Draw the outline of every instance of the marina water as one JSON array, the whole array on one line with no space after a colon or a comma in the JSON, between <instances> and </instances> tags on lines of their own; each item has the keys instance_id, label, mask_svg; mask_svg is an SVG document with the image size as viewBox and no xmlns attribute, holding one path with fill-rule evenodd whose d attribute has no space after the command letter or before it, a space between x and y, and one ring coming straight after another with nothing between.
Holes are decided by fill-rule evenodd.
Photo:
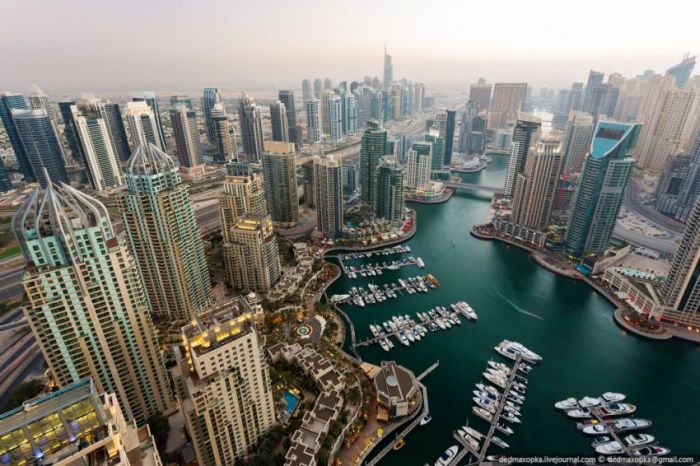
<instances>
[{"instance_id":1,"label":"marina water","mask_svg":"<svg viewBox=\"0 0 700 466\"><path fill-rule=\"evenodd\" d=\"M429 333L420 341L404 347L394 338L395 347L387 354L377 345L357 348L364 361L377 364L382 360L395 360L418 374L439 359L441 365L423 380L428 392L432 423L417 428L406 438L407 444L400 450L391 452L380 464L390 466L431 464L448 447L457 443L451 433L467 422L477 430L486 431L486 423L472 413L472 391L489 359L505 361L492 350L503 338L521 342L543 357L543 361L530 375L521 424L513 424L514 434L505 439L512 447L505 451L493 447L490 453L522 456L543 455L595 455L588 438L575 428L575 423L552 407L555 402L568 397L598 396L607 391L626 393L628 402L638 405L635 417L650 419L654 423L646 432L653 435L675 455L698 453L700 434L700 352L697 345L675 340L658 342L627 334L613 322L613 306L583 283L558 276L540 267L523 251L497 242L480 240L470 236L468 230L473 224L483 223L491 196L486 193L458 191L449 202L438 205L410 205L417 210L418 232L408 243L413 252L403 256L381 256L349 261L350 265L388 261L409 255L424 258L425 269L410 266L375 277L352 279L343 276L329 289L329 294L344 293L352 287L395 282L399 279L431 273L441 282L439 288L425 293L406 295L362 308L344 304L344 309L354 322L358 341L370 337L369 323L380 324L394 315L407 314L414 318L417 312L463 300L472 305L480 317L476 323L462 319L462 324L449 330ZM492 186L501 186L505 172L506 157L494 156L494 162L482 173L462 175L465 181Z\"/></svg>"}]
</instances>

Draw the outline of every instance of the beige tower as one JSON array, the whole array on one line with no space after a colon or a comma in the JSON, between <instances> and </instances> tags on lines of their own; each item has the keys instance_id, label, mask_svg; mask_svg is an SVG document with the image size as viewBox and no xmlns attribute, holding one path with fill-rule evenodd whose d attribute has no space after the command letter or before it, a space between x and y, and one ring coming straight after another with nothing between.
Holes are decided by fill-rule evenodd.
<instances>
[{"instance_id":1,"label":"beige tower","mask_svg":"<svg viewBox=\"0 0 700 466\"><path fill-rule=\"evenodd\" d=\"M494 87L493 96L491 104L491 110L489 115L488 124L488 129L497 129L504 128L509 124L514 124L517 119L518 112L523 110L524 103L527 87L527 83L496 83Z\"/></svg>"},{"instance_id":2,"label":"beige tower","mask_svg":"<svg viewBox=\"0 0 700 466\"><path fill-rule=\"evenodd\" d=\"M248 213L238 218L233 224L229 231L229 244L226 261L228 281L236 289L266 292L270 290L280 277L280 263L278 247L271 218L265 215Z\"/></svg>"},{"instance_id":3,"label":"beige tower","mask_svg":"<svg viewBox=\"0 0 700 466\"><path fill-rule=\"evenodd\" d=\"M561 139L557 137L549 137L539 141L529 154L524 173L518 175L516 181L515 192L513 200L512 221L516 224L540 231L544 231L548 228L553 201L562 164Z\"/></svg>"},{"instance_id":4,"label":"beige tower","mask_svg":"<svg viewBox=\"0 0 700 466\"><path fill-rule=\"evenodd\" d=\"M171 371L187 427L200 465L215 466L226 466L235 464L251 450L276 422L267 362L263 356L262 342L259 338L254 326L252 313L240 311L233 303L203 312L182 330L182 345L174 348L178 364Z\"/></svg>"},{"instance_id":5,"label":"beige tower","mask_svg":"<svg viewBox=\"0 0 700 466\"><path fill-rule=\"evenodd\" d=\"M228 175L224 181L222 193L219 198L219 211L222 228L222 235L225 243L229 241L230 228L233 226L237 219L247 213L259 214L263 215L267 214L267 209L262 180L257 174L252 174L248 175Z\"/></svg>"}]
</instances>

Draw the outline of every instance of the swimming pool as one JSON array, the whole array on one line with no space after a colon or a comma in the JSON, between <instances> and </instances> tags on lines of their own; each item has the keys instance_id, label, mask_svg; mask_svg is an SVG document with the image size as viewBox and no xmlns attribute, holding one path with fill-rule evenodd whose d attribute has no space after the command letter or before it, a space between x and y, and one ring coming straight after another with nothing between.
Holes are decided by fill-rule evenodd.
<instances>
[{"instance_id":1,"label":"swimming pool","mask_svg":"<svg viewBox=\"0 0 700 466\"><path fill-rule=\"evenodd\" d=\"M297 406L299 401L299 397L289 391L283 392L283 397L286 403L286 411L291 415L295 410Z\"/></svg>"}]
</instances>

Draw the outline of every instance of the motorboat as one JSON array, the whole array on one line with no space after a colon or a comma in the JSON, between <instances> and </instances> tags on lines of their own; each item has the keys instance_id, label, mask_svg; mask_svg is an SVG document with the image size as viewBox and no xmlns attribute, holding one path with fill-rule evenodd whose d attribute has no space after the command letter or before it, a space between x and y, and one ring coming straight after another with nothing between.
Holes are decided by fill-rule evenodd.
<instances>
[{"instance_id":1,"label":"motorboat","mask_svg":"<svg viewBox=\"0 0 700 466\"><path fill-rule=\"evenodd\" d=\"M489 411L478 406L473 406L472 410L475 414L483 419L488 422L492 422L493 418L492 414Z\"/></svg>"},{"instance_id":2,"label":"motorboat","mask_svg":"<svg viewBox=\"0 0 700 466\"><path fill-rule=\"evenodd\" d=\"M587 419L592 417L592 414L590 409L586 408L581 408L577 409L571 410L566 413L569 417L576 419Z\"/></svg>"},{"instance_id":3,"label":"motorboat","mask_svg":"<svg viewBox=\"0 0 700 466\"><path fill-rule=\"evenodd\" d=\"M646 446L632 452L632 457L649 457L662 456L670 453L670 449L658 446Z\"/></svg>"},{"instance_id":4,"label":"motorboat","mask_svg":"<svg viewBox=\"0 0 700 466\"><path fill-rule=\"evenodd\" d=\"M496 425L495 428L501 432L507 435L512 435L514 432L511 428L504 423L499 421Z\"/></svg>"},{"instance_id":5,"label":"motorboat","mask_svg":"<svg viewBox=\"0 0 700 466\"><path fill-rule=\"evenodd\" d=\"M536 353L532 351L524 345L518 342L506 340L504 340L498 345L501 347L508 348L512 349L521 354L523 358L531 362L537 362L542 360L542 357Z\"/></svg>"},{"instance_id":6,"label":"motorboat","mask_svg":"<svg viewBox=\"0 0 700 466\"><path fill-rule=\"evenodd\" d=\"M627 446L631 447L635 447L645 445L651 443L655 440L654 436L647 434L630 434L623 439Z\"/></svg>"},{"instance_id":7,"label":"motorboat","mask_svg":"<svg viewBox=\"0 0 700 466\"><path fill-rule=\"evenodd\" d=\"M497 436L493 436L491 440L493 444L503 449L505 449L509 447L508 443L507 443L498 437Z\"/></svg>"},{"instance_id":8,"label":"motorboat","mask_svg":"<svg viewBox=\"0 0 700 466\"><path fill-rule=\"evenodd\" d=\"M600 454L605 455L617 455L625 453L620 444L616 441L606 443L602 444L595 447L595 451Z\"/></svg>"},{"instance_id":9,"label":"motorboat","mask_svg":"<svg viewBox=\"0 0 700 466\"><path fill-rule=\"evenodd\" d=\"M497 347L494 347L495 351L507 358L512 360L516 360L520 353L516 351L511 348L504 348L499 346L495 346Z\"/></svg>"},{"instance_id":10,"label":"motorboat","mask_svg":"<svg viewBox=\"0 0 700 466\"><path fill-rule=\"evenodd\" d=\"M490 400L497 401L500 399L500 396L489 392L477 390L473 390L474 391L472 393L476 396L481 398L485 398Z\"/></svg>"},{"instance_id":11,"label":"motorboat","mask_svg":"<svg viewBox=\"0 0 700 466\"><path fill-rule=\"evenodd\" d=\"M623 419L619 419L614 423L614 427L619 431L625 431L638 430L646 428L652 425L651 421L645 419L631 418L627 418Z\"/></svg>"},{"instance_id":12,"label":"motorboat","mask_svg":"<svg viewBox=\"0 0 700 466\"><path fill-rule=\"evenodd\" d=\"M599 405L602 401L602 398L585 397L578 401L578 402L580 406L584 408L588 408Z\"/></svg>"},{"instance_id":13,"label":"motorboat","mask_svg":"<svg viewBox=\"0 0 700 466\"><path fill-rule=\"evenodd\" d=\"M522 362L518 365L518 369L522 372L527 375L528 374L532 371L532 366L529 365L523 362Z\"/></svg>"},{"instance_id":14,"label":"motorboat","mask_svg":"<svg viewBox=\"0 0 700 466\"><path fill-rule=\"evenodd\" d=\"M473 401L480 407L488 411L492 414L495 413L496 409L496 405L490 401L486 399L483 398L473 397Z\"/></svg>"},{"instance_id":15,"label":"motorboat","mask_svg":"<svg viewBox=\"0 0 700 466\"><path fill-rule=\"evenodd\" d=\"M462 427L463 431L472 437L478 440L480 440L485 437L484 436L484 435L472 428L467 425L463 426Z\"/></svg>"},{"instance_id":16,"label":"motorboat","mask_svg":"<svg viewBox=\"0 0 700 466\"><path fill-rule=\"evenodd\" d=\"M505 388L506 384L506 381L502 378L494 376L493 375L488 373L483 373L484 377L490 382L496 385L501 388Z\"/></svg>"},{"instance_id":17,"label":"motorboat","mask_svg":"<svg viewBox=\"0 0 700 466\"><path fill-rule=\"evenodd\" d=\"M610 416L614 416L625 415L630 414L636 411L636 406L631 404L626 403L622 403L612 402L603 405L599 410L600 414L606 417Z\"/></svg>"},{"instance_id":18,"label":"motorboat","mask_svg":"<svg viewBox=\"0 0 700 466\"><path fill-rule=\"evenodd\" d=\"M499 371L507 371L511 369L506 365L506 364L490 360L489 359L488 364L491 368L492 368Z\"/></svg>"},{"instance_id":19,"label":"motorboat","mask_svg":"<svg viewBox=\"0 0 700 466\"><path fill-rule=\"evenodd\" d=\"M618 402L623 401L626 397L627 396L621 393L610 392L602 393L602 397L605 401L610 402Z\"/></svg>"},{"instance_id":20,"label":"motorboat","mask_svg":"<svg viewBox=\"0 0 700 466\"><path fill-rule=\"evenodd\" d=\"M562 410L566 410L575 409L579 407L578 401L574 398L572 397L555 403L554 406L557 409Z\"/></svg>"},{"instance_id":21,"label":"motorboat","mask_svg":"<svg viewBox=\"0 0 700 466\"><path fill-rule=\"evenodd\" d=\"M595 438L591 444L592 447L595 448L600 445L613 441L612 437L606 435L602 435Z\"/></svg>"},{"instance_id":22,"label":"motorboat","mask_svg":"<svg viewBox=\"0 0 700 466\"><path fill-rule=\"evenodd\" d=\"M478 441L467 433L462 429L460 428L457 432L473 450L478 452L480 445Z\"/></svg>"},{"instance_id":23,"label":"motorboat","mask_svg":"<svg viewBox=\"0 0 700 466\"><path fill-rule=\"evenodd\" d=\"M592 424L594 425L589 425L584 427L582 430L584 434L591 435L595 435L608 434L609 432L606 426L601 424Z\"/></svg>"},{"instance_id":24,"label":"motorboat","mask_svg":"<svg viewBox=\"0 0 700 466\"><path fill-rule=\"evenodd\" d=\"M493 386L480 383L477 383L476 386L479 390L484 391L500 396L500 392L494 387Z\"/></svg>"},{"instance_id":25,"label":"motorboat","mask_svg":"<svg viewBox=\"0 0 700 466\"><path fill-rule=\"evenodd\" d=\"M429 413L427 415L420 419L420 425L423 426L429 423L432 419L432 418Z\"/></svg>"},{"instance_id":26,"label":"motorboat","mask_svg":"<svg viewBox=\"0 0 700 466\"><path fill-rule=\"evenodd\" d=\"M454 445L449 447L434 464L436 466L448 466L452 461L455 457L458 451L458 446Z\"/></svg>"},{"instance_id":27,"label":"motorboat","mask_svg":"<svg viewBox=\"0 0 700 466\"><path fill-rule=\"evenodd\" d=\"M379 342L380 347L385 351L387 352L390 351L390 348L388 344L386 339L380 339Z\"/></svg>"},{"instance_id":28,"label":"motorboat","mask_svg":"<svg viewBox=\"0 0 700 466\"><path fill-rule=\"evenodd\" d=\"M516 416L511 413L505 411L501 413L501 419L503 419L513 423L521 423L521 420Z\"/></svg>"}]
</instances>

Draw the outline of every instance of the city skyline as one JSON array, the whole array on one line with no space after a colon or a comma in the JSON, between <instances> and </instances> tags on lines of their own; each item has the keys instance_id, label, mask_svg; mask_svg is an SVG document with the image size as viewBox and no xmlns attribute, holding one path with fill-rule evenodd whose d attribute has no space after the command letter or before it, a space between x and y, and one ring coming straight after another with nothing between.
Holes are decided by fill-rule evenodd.
<instances>
[{"instance_id":1,"label":"city skyline","mask_svg":"<svg viewBox=\"0 0 700 466\"><path fill-rule=\"evenodd\" d=\"M576 22L586 25L586 32L572 33L569 10L550 0L539 8L508 2L509 15L499 15L497 31L490 20L464 23L466 18L489 18L497 13L492 7L445 0L431 5L413 2L398 12L390 6L360 2L354 11L373 11L361 22L337 22L337 12L310 0L297 5L276 5L276 14L271 16L264 5L211 1L195 7L158 1L137 5L131 1L116 6L72 0L68 6L12 1L4 7L6 37L21 35L24 39L6 51L6 63L15 63L10 74L4 76L4 87L21 91L35 81L50 93L89 89L96 91L150 88L195 89L208 85L237 89L299 86L302 79L325 75L334 80L381 76L384 44L393 60L394 78L408 77L436 85L461 84L485 75L489 82L519 80L545 85L562 84L584 77L590 69L636 76L648 68L660 72L676 64L685 53L696 55L693 15L678 14L686 7L682 2L671 2L662 11L636 12L640 16L631 27L617 28L617 21L629 14L628 6L595 1L576 11ZM187 40L173 40L172 24L188 24ZM81 28L68 28L58 19L63 11L71 11L71 17ZM148 27L134 28L134 7L148 20ZM288 27L296 19L316 26L312 32ZM440 10L451 12L433 24L422 20ZM242 17L264 19L264 29L256 28L256 21L235 21ZM653 22L657 31L651 35L644 26ZM27 29L41 28L44 34L26 34ZM220 39L223 30L228 36L224 44ZM411 32L420 25L421 34ZM393 15L396 21L382 20ZM38 7L44 14L34 14Z\"/></svg>"}]
</instances>

